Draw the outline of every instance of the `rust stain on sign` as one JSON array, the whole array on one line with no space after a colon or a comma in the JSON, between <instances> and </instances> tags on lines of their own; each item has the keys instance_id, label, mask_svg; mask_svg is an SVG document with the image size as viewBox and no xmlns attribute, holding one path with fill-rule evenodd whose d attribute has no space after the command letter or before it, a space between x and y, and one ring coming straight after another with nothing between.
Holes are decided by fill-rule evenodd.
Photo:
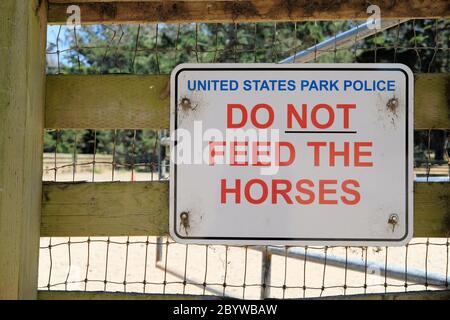
<instances>
[{"instance_id":1,"label":"rust stain on sign","mask_svg":"<svg viewBox=\"0 0 450 320\"><path fill-rule=\"evenodd\" d=\"M186 235L188 235L188 231L190 227L189 218L189 212L185 211L180 214L180 223L183 228L184 228Z\"/></svg>"},{"instance_id":2,"label":"rust stain on sign","mask_svg":"<svg viewBox=\"0 0 450 320\"><path fill-rule=\"evenodd\" d=\"M391 214L389 217L388 222L392 227L392 232L394 232L395 227L397 224L399 220L399 218L397 214Z\"/></svg>"},{"instance_id":3,"label":"rust stain on sign","mask_svg":"<svg viewBox=\"0 0 450 320\"><path fill-rule=\"evenodd\" d=\"M389 100L386 105L389 111L393 112L395 114L399 105L398 98L394 97L390 99Z\"/></svg>"},{"instance_id":4,"label":"rust stain on sign","mask_svg":"<svg viewBox=\"0 0 450 320\"><path fill-rule=\"evenodd\" d=\"M183 111L186 111L192 108L192 106L191 102L187 97L183 97L181 100L180 105Z\"/></svg>"}]
</instances>

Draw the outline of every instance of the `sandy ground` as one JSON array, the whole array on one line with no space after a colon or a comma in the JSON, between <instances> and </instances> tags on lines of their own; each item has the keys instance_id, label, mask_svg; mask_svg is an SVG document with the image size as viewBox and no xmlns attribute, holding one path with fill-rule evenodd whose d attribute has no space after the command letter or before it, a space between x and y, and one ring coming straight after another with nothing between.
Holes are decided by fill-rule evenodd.
<instances>
[{"instance_id":1,"label":"sandy ground","mask_svg":"<svg viewBox=\"0 0 450 320\"><path fill-rule=\"evenodd\" d=\"M158 263L156 257L156 238L148 237L130 237L126 246L127 237L118 237L110 238L109 248L105 238L93 237L88 245L87 238L71 238L70 251L67 238L51 238L52 249L48 249L50 238L42 238L41 245L39 280L39 288L46 289L49 282L52 290L77 290L143 292L149 293L204 294L202 283L206 283L205 293L250 299L257 299L261 297L261 252L248 248L238 247L187 245L171 243L162 245L162 257ZM384 292L385 275L382 271L371 268L365 273L318 263L310 262L299 259L273 255L270 285L270 292L265 295L274 298L295 298L320 296L364 293L364 283L368 285L367 292ZM449 263L446 243L446 239L433 239L427 250L426 239L414 239L408 248L407 265L408 270L426 270L429 275L438 275L445 277ZM395 248L389 247L386 257L386 248L369 248L367 254L368 262L378 262L383 265L387 262L388 266L404 270L406 261L406 247ZM405 281L386 277L386 292L405 291L404 285ZM350 247L347 251L347 258L357 260L364 264L365 254L362 249ZM328 249L328 254L345 257L346 250L342 247ZM426 287L409 281L408 290L422 290ZM324 252L324 248L308 248L309 252ZM144 278L147 283L144 289ZM228 284L224 289L223 283Z\"/></svg>"},{"instance_id":2,"label":"sandy ground","mask_svg":"<svg viewBox=\"0 0 450 320\"><path fill-rule=\"evenodd\" d=\"M68 246L69 238L41 238L39 273L39 289L62 290L115 291L176 294L208 294L249 299L258 299L262 297L262 253L252 248L238 247L192 245L188 246L174 243L166 244L164 239L161 258L157 262L157 250L156 237L111 237L109 245L105 237L92 237L88 243L88 238L71 238ZM273 255L270 276L270 289L264 293L265 297L278 298L295 298L378 292L412 291L425 289L425 279L418 284L408 280L408 287L404 288L405 280L386 277L384 272L376 268L370 268L365 272L356 271L346 268L333 266L280 255ZM369 264L374 262L401 270L417 271L443 279L449 274L449 248L444 238L432 238L429 245L426 244L427 239L419 238L413 240L408 247L382 248L368 247L367 252L367 260ZM56 181L112 181L111 170L104 170L100 173L90 170L78 170L74 178L71 170L58 170ZM365 252L362 248L348 247L329 248L327 254L358 261L364 266ZM133 175L134 181L157 180L156 174L138 172ZM130 181L132 177L130 171L119 171L114 172L114 181ZM43 178L48 181L55 181L53 171L46 171ZM324 252L324 247L314 247L307 250L312 253ZM428 289L437 289L445 287L428 286Z\"/></svg>"}]
</instances>

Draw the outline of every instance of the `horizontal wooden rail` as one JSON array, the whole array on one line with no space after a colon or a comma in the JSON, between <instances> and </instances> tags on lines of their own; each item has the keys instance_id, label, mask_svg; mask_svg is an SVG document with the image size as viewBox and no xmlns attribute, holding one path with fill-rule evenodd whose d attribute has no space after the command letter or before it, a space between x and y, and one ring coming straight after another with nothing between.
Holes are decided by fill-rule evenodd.
<instances>
[{"instance_id":1,"label":"horizontal wooden rail","mask_svg":"<svg viewBox=\"0 0 450 320\"><path fill-rule=\"evenodd\" d=\"M370 16L366 11L370 3L365 0L323 1L300 0L296 1L274 0L241 0L237 1L223 0L191 0L187 1L179 0L142 1L118 0L109 1L105 0L49 0L48 21L54 24L64 24L68 18L67 7L72 4L79 4L81 11L81 22L86 24L99 23L136 23L155 22L178 23L205 22L238 22L281 21L324 20L347 20L366 19ZM444 18L450 16L450 6L448 0L427 0L415 1L403 0L397 1L384 0L375 2L380 8L383 19L404 18Z\"/></svg>"},{"instance_id":2,"label":"horizontal wooden rail","mask_svg":"<svg viewBox=\"0 0 450 320\"><path fill-rule=\"evenodd\" d=\"M166 235L168 231L168 182L111 182L109 183L58 183L44 184L41 224L41 236L59 236L63 237L76 236L121 236ZM414 188L415 200L414 237L446 237L450 235L450 185L446 183L415 183Z\"/></svg>"},{"instance_id":3,"label":"horizontal wooden rail","mask_svg":"<svg viewBox=\"0 0 450 320\"><path fill-rule=\"evenodd\" d=\"M162 235L168 233L168 212L169 208L168 183L160 182L142 182L130 183L112 182L110 183L60 183L44 184L43 191L43 199L41 219L41 236L85 236L142 235Z\"/></svg>"},{"instance_id":4,"label":"horizontal wooden rail","mask_svg":"<svg viewBox=\"0 0 450 320\"><path fill-rule=\"evenodd\" d=\"M94 129L110 128L123 129L139 129L143 128L162 129L169 128L169 105L168 76L114 75L49 75L47 81L46 118L45 122L46 128L71 128ZM420 74L415 76L415 128L450 128L450 73L445 74Z\"/></svg>"},{"instance_id":5,"label":"horizontal wooden rail","mask_svg":"<svg viewBox=\"0 0 450 320\"><path fill-rule=\"evenodd\" d=\"M450 237L450 183L441 182L443 183L414 183L414 237Z\"/></svg>"},{"instance_id":6,"label":"horizontal wooden rail","mask_svg":"<svg viewBox=\"0 0 450 320\"><path fill-rule=\"evenodd\" d=\"M217 300L221 297L192 295L162 294L150 294L128 293L97 292L75 291L38 291L38 300Z\"/></svg>"},{"instance_id":7,"label":"horizontal wooden rail","mask_svg":"<svg viewBox=\"0 0 450 320\"><path fill-rule=\"evenodd\" d=\"M38 299L41 300L221 300L223 297L213 296L183 295L169 294L165 295L153 294L125 293L95 292L75 291L38 291ZM332 296L317 298L311 298L308 300L316 300L320 299L331 300L446 300L450 299L450 290L437 290L435 291L415 291L409 292L383 293L360 295Z\"/></svg>"},{"instance_id":8,"label":"horizontal wooden rail","mask_svg":"<svg viewBox=\"0 0 450 320\"><path fill-rule=\"evenodd\" d=\"M87 75L65 75L63 76L47 76L47 89L45 122L46 128L95 128L99 129L103 128L130 129L149 128L156 129L169 128L169 107L168 76L108 75L91 76Z\"/></svg>"},{"instance_id":9,"label":"horizontal wooden rail","mask_svg":"<svg viewBox=\"0 0 450 320\"><path fill-rule=\"evenodd\" d=\"M380 293L360 295L334 296L323 297L320 299L331 300L450 300L450 290L436 290L434 291L416 291L406 292L384 293ZM312 298L312 300L317 300L317 298Z\"/></svg>"},{"instance_id":10,"label":"horizontal wooden rail","mask_svg":"<svg viewBox=\"0 0 450 320\"><path fill-rule=\"evenodd\" d=\"M450 128L450 73L444 74L421 74L415 77L415 81L414 90L415 88L414 123L415 129L426 128L442 128L440 129Z\"/></svg>"}]
</instances>

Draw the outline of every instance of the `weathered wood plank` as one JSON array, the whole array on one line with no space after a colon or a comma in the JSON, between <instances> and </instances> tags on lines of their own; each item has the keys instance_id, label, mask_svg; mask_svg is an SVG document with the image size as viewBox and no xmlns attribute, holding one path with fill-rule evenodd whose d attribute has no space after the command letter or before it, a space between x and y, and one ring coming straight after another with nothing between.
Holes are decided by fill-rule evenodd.
<instances>
[{"instance_id":1,"label":"weathered wood plank","mask_svg":"<svg viewBox=\"0 0 450 320\"><path fill-rule=\"evenodd\" d=\"M130 2L157 2L174 1L172 0L74 0L49 0L50 3L59 3L63 4L82 3L84 4L89 3L112 3L117 2L115 3L125 2L123 3ZM202 1L209 2L214 2L227 1L232 2L237 0L177 0L180 2L198 2Z\"/></svg>"},{"instance_id":2,"label":"weathered wood plank","mask_svg":"<svg viewBox=\"0 0 450 320\"><path fill-rule=\"evenodd\" d=\"M68 183L44 184L41 227L41 236L84 236L95 235L99 236L120 235L162 235L168 233L168 208L169 204L168 191L168 184L163 182L144 182L128 183L115 182L111 183Z\"/></svg>"},{"instance_id":3,"label":"weathered wood plank","mask_svg":"<svg viewBox=\"0 0 450 320\"><path fill-rule=\"evenodd\" d=\"M222 297L212 296L178 295L139 294L135 293L119 293L99 292L65 291L38 291L38 300L169 300L220 300ZM420 291L404 292L358 295L336 296L316 298L311 298L311 300L323 299L328 300L446 300L450 299L450 290L437 290L435 291Z\"/></svg>"},{"instance_id":4,"label":"weathered wood plank","mask_svg":"<svg viewBox=\"0 0 450 320\"><path fill-rule=\"evenodd\" d=\"M220 299L220 297L207 296L189 295L184 295L168 294L164 295L160 294L149 294L127 293L96 292L74 291L38 291L38 300L207 300Z\"/></svg>"},{"instance_id":5,"label":"weathered wood plank","mask_svg":"<svg viewBox=\"0 0 450 320\"><path fill-rule=\"evenodd\" d=\"M324 297L320 298L326 300L450 300L450 290L436 290L434 291L416 291L406 292L386 293L382 293L359 295L337 296ZM317 298L314 298L310 300L317 300Z\"/></svg>"},{"instance_id":6,"label":"weathered wood plank","mask_svg":"<svg viewBox=\"0 0 450 320\"><path fill-rule=\"evenodd\" d=\"M169 127L169 100L167 90L168 76L110 75L93 76L73 75L66 75L62 76L47 76L46 119L46 128L125 128L129 129L138 128L151 128L156 129Z\"/></svg>"},{"instance_id":7,"label":"weathered wood plank","mask_svg":"<svg viewBox=\"0 0 450 320\"><path fill-rule=\"evenodd\" d=\"M414 183L414 208L415 212L414 221L414 237L450 237L450 183L442 183Z\"/></svg>"},{"instance_id":8,"label":"weathered wood plank","mask_svg":"<svg viewBox=\"0 0 450 320\"><path fill-rule=\"evenodd\" d=\"M44 196L43 200L41 232L42 236L121 236L164 235L168 234L168 182L139 182L135 183L115 182L113 183L60 183L44 184ZM445 183L415 183L415 226L414 237L445 237L449 235L450 229L450 185Z\"/></svg>"},{"instance_id":9,"label":"weathered wood plank","mask_svg":"<svg viewBox=\"0 0 450 320\"><path fill-rule=\"evenodd\" d=\"M82 3L84 4L89 3L95 3L93 2L100 3L108 3L133 2L156 2L173 1L171 0L74 0L49 0L50 3L59 3L63 4ZM204 1L208 2L221 1L228 1L232 2L237 0L178 0L181 2L191 2Z\"/></svg>"},{"instance_id":10,"label":"weathered wood plank","mask_svg":"<svg viewBox=\"0 0 450 320\"><path fill-rule=\"evenodd\" d=\"M143 128L164 129L169 127L169 107L168 76L110 75L49 75L47 79L46 128L83 128L96 129L107 128L138 129ZM450 74L420 74L416 76L415 85L415 128L450 128Z\"/></svg>"},{"instance_id":11,"label":"weathered wood plank","mask_svg":"<svg viewBox=\"0 0 450 320\"><path fill-rule=\"evenodd\" d=\"M444 74L420 74L415 77L415 128L438 128L443 129L450 128L450 73Z\"/></svg>"},{"instance_id":12,"label":"weathered wood plank","mask_svg":"<svg viewBox=\"0 0 450 320\"><path fill-rule=\"evenodd\" d=\"M86 24L93 23L136 23L155 22L178 23L205 22L236 22L279 21L326 20L347 20L366 19L370 16L366 11L369 4L366 0L354 0L336 1L322 0L318 1L302 0L295 1L275 0L205 1L174 1L170 0L158 1L79 1L75 0L69 4L78 4L82 10L81 22ZM450 16L450 3L446 0L398 1L382 0L377 2L384 19L409 18L441 18ZM49 23L60 24L65 23L68 17L67 11L68 1L50 1L49 12Z\"/></svg>"},{"instance_id":13,"label":"weathered wood plank","mask_svg":"<svg viewBox=\"0 0 450 320\"><path fill-rule=\"evenodd\" d=\"M38 262L42 179L42 134L44 125L46 16L47 10L45 1L32 0L28 1L2 0L0 4L0 149L0 299L36 299L37 293Z\"/></svg>"}]
</instances>

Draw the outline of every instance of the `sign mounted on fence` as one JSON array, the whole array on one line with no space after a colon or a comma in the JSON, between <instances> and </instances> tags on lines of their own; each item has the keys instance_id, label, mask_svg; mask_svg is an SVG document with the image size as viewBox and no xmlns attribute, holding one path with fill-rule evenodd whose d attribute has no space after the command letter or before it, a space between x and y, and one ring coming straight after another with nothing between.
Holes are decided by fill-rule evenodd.
<instances>
[{"instance_id":1,"label":"sign mounted on fence","mask_svg":"<svg viewBox=\"0 0 450 320\"><path fill-rule=\"evenodd\" d=\"M247 64L183 64L174 69L171 76L171 143L170 234L177 242L190 243L315 245L404 245L412 237L413 223L413 75L409 68L400 64L307 64L303 65Z\"/></svg>"}]
</instances>

